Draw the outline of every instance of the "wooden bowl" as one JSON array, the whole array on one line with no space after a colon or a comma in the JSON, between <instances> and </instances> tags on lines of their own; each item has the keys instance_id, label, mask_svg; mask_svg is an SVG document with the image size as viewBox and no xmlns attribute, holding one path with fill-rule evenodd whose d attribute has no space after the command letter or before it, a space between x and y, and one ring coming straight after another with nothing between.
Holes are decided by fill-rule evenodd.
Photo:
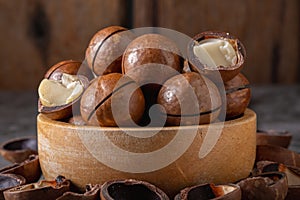
<instances>
[{"instance_id":1,"label":"wooden bowl","mask_svg":"<svg viewBox=\"0 0 300 200\"><path fill-rule=\"evenodd\" d=\"M73 184L83 191L87 183L102 184L107 181L119 179L135 179L149 182L159 187L169 195L174 196L182 189L188 186L210 182L217 184L222 184L239 180L248 176L254 165L256 150L256 114L248 108L242 117L222 123L216 123L208 125L155 128L105 128L89 126L77 126L63 122L55 121L40 113L37 118L38 136L38 150L42 172L46 179L53 179L58 175L62 175L71 180Z\"/></svg>"}]
</instances>

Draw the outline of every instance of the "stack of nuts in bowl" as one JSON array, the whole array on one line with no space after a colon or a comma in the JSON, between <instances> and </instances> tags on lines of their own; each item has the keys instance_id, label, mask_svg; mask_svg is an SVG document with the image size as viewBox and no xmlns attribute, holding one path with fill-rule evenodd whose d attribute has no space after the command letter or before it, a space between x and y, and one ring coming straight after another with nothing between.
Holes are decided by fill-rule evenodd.
<instances>
[{"instance_id":1,"label":"stack of nuts in bowl","mask_svg":"<svg viewBox=\"0 0 300 200\"><path fill-rule=\"evenodd\" d=\"M186 42L184 47L177 46L181 41L174 40L163 34L155 33L136 34L120 26L111 26L101 30L94 35L87 48L84 62L69 60L62 61L52 66L46 73L38 88L39 99L38 104L38 111L52 120L66 122L77 126L124 127L158 127L171 126L175 127L207 124L238 119L243 115L250 101L250 91L249 82L245 76L240 73L246 57L245 48L238 39L228 33L218 32L203 32ZM257 145L256 164L250 176L234 183L215 184L209 183L186 185L171 195L147 181L131 179L106 180L102 183L87 183L85 192L78 193L72 189L70 180L62 174L57 174L56 180L43 180L36 182L40 176L42 164L41 159L37 162L42 155L31 157L27 160L17 165L0 170L0 175L9 181L13 178L19 181L17 187L10 186L0 190L0 199L57 199L61 200L76 199L158 199L167 200L171 197L176 200L195 199L286 199L294 199L299 196L300 175L299 171L300 161L299 154L278 147L263 145ZM8 177L5 173L15 173L21 177ZM272 160L275 151L279 159ZM49 161L51 153L44 153ZM289 154L290 158L286 162L284 156ZM54 162L50 165L60 168ZM45 135L39 135L40 141ZM67 153L73 152L68 149ZM2 185L7 183L3 181Z\"/></svg>"},{"instance_id":2,"label":"stack of nuts in bowl","mask_svg":"<svg viewBox=\"0 0 300 200\"><path fill-rule=\"evenodd\" d=\"M92 38L86 50L84 62L69 60L61 61L50 68L45 75L38 88L39 100L39 112L54 120L66 122L79 126L124 127L152 127L201 125L237 119L243 115L250 101L250 92L249 81L241 72L246 56L245 48L237 38L227 33L210 31L201 33L190 39L183 48L179 46L180 41L176 41L158 31L154 33L137 34L119 26L111 26L98 31ZM300 175L293 167L287 167L277 163L264 162L265 158L257 156L258 162L250 177L232 183L215 185L211 183L194 185L188 185L176 194L175 199L238 199L284 199L288 191L288 178L298 184ZM129 179L121 180L108 180L100 185L90 185L86 193L82 194L66 193L58 199L72 199L91 196L95 199L168 199L170 198L159 188L145 181ZM289 187L289 191L295 192L295 187ZM299 154L293 156L300 160ZM262 146L258 152L262 155Z\"/></svg>"},{"instance_id":3,"label":"stack of nuts in bowl","mask_svg":"<svg viewBox=\"0 0 300 200\"><path fill-rule=\"evenodd\" d=\"M111 26L101 30L93 36L86 50L86 60L82 63L78 61L68 60L60 62L49 69L38 87L39 99L39 111L54 120L61 120L80 125L87 125L109 127L167 126L208 124L220 120L220 113L226 112L226 121L242 116L249 103L250 99L249 81L240 73L246 56L245 49L239 40L228 33L214 32L203 32L193 38L187 45L184 52L178 48L177 44L166 36L155 33L142 34L137 36L132 32L120 26ZM150 118L152 105L158 105L155 116Z\"/></svg>"}]
</instances>

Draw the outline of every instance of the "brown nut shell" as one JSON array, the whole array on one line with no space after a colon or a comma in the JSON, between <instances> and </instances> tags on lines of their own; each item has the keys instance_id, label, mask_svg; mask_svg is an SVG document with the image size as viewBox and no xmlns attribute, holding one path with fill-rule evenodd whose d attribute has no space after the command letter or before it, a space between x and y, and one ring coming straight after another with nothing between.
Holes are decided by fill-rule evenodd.
<instances>
[{"instance_id":1,"label":"brown nut shell","mask_svg":"<svg viewBox=\"0 0 300 200\"><path fill-rule=\"evenodd\" d=\"M217 87L208 79L197 73L193 72L188 72L183 74L175 76L166 81L160 91L158 95L157 101L164 109L163 113L167 115L167 125L178 125L182 124L186 125L205 124L212 122L217 118L220 112L221 106L221 100L219 92Z\"/></svg>"},{"instance_id":2,"label":"brown nut shell","mask_svg":"<svg viewBox=\"0 0 300 200\"><path fill-rule=\"evenodd\" d=\"M188 187L180 191L180 193L175 196L174 200L192 200L202 199L223 200L241 200L241 191L239 186L234 184L223 185L205 184L200 184L202 185L191 186L193 187Z\"/></svg>"},{"instance_id":3,"label":"brown nut shell","mask_svg":"<svg viewBox=\"0 0 300 200\"><path fill-rule=\"evenodd\" d=\"M0 200L4 200L5 199L3 193L4 191L9 189L12 188L22 185L24 185L26 182L25 178L19 175L13 174L0 174Z\"/></svg>"},{"instance_id":4,"label":"brown nut shell","mask_svg":"<svg viewBox=\"0 0 300 200\"><path fill-rule=\"evenodd\" d=\"M145 34L138 37L129 44L124 53L122 63L122 72L130 77L134 80L141 86L148 84L160 85L164 83L167 79L181 72L182 68L180 52L177 46L173 41L166 37L162 35L158 34Z\"/></svg>"},{"instance_id":5,"label":"brown nut shell","mask_svg":"<svg viewBox=\"0 0 300 200\"><path fill-rule=\"evenodd\" d=\"M11 189L4 191L4 196L6 200L26 200L30 199L33 200L43 198L43 200L52 200L57 198L61 196L66 192L69 191L70 185L70 181L61 176L57 176L56 180L51 181L43 180L37 183L28 184L21 186L15 187Z\"/></svg>"},{"instance_id":6,"label":"brown nut shell","mask_svg":"<svg viewBox=\"0 0 300 200\"><path fill-rule=\"evenodd\" d=\"M0 154L7 160L13 163L20 163L26 160L32 154L37 154L37 141L36 137L25 137L21 138L15 138L7 141L1 144L0 149Z\"/></svg>"},{"instance_id":7,"label":"brown nut shell","mask_svg":"<svg viewBox=\"0 0 300 200\"><path fill-rule=\"evenodd\" d=\"M232 79L224 83L224 87L226 92L226 119L232 119L240 116L244 113L250 102L251 97L251 93L250 84L246 77L242 74L240 73L237 75Z\"/></svg>"},{"instance_id":8,"label":"brown nut shell","mask_svg":"<svg viewBox=\"0 0 300 200\"><path fill-rule=\"evenodd\" d=\"M259 174L267 172L282 172L286 174L288 183L288 191L287 195L285 199L296 199L299 197L300 193L300 168L289 166L287 166L283 164L275 162L267 161L258 161L260 162L256 163L256 168L254 172L257 174Z\"/></svg>"},{"instance_id":9,"label":"brown nut shell","mask_svg":"<svg viewBox=\"0 0 300 200\"><path fill-rule=\"evenodd\" d=\"M240 72L243 67L244 62L246 58L246 52L245 48L241 42L234 36L233 36L228 33L222 32L207 31L199 34L193 37L193 40L189 43L188 48L188 58L191 65L192 72L193 71L195 71L208 76L215 76L216 73L219 72L224 82L231 80L234 77ZM220 39L228 41L232 45L236 52L237 60L236 64L235 64L231 66L217 66L216 69L212 69L209 67L201 63L200 61L194 53L193 49L195 45L196 45L201 41L205 40L208 39Z\"/></svg>"},{"instance_id":10,"label":"brown nut shell","mask_svg":"<svg viewBox=\"0 0 300 200\"><path fill-rule=\"evenodd\" d=\"M292 134L287 131L271 130L257 130L257 145L271 145L280 146L284 148L288 148L292 138Z\"/></svg>"},{"instance_id":11,"label":"brown nut shell","mask_svg":"<svg viewBox=\"0 0 300 200\"><path fill-rule=\"evenodd\" d=\"M134 199L155 200L169 200L169 198L162 190L155 186L149 183L144 181L140 181L132 179L128 179L126 180L121 180L111 181L105 182L102 186L100 195L101 199L102 200L111 200L118 199L129 200Z\"/></svg>"},{"instance_id":12,"label":"brown nut shell","mask_svg":"<svg viewBox=\"0 0 300 200\"><path fill-rule=\"evenodd\" d=\"M280 172L272 172L270 173L265 173L261 174L258 176L247 178L239 182L238 185L240 186L242 193L242 199L245 200L259 199L274 200L272 199L284 200L287 194L288 189L288 185L287 178L285 174Z\"/></svg>"},{"instance_id":13,"label":"brown nut shell","mask_svg":"<svg viewBox=\"0 0 300 200\"><path fill-rule=\"evenodd\" d=\"M39 112L44 114L48 117L54 120L60 120L69 118L73 115L73 111L76 112L77 112L77 107L79 107L79 101L82 95L81 93L81 95L71 102L64 105L56 106L50 107L52 106L43 106L39 98L38 103L38 110ZM89 81L87 77L80 75L78 75L78 77L82 84L84 88L87 88L89 84ZM60 76L55 76L58 77Z\"/></svg>"},{"instance_id":14,"label":"brown nut shell","mask_svg":"<svg viewBox=\"0 0 300 200\"><path fill-rule=\"evenodd\" d=\"M41 170L39 162L39 158L38 155L30 155L28 159L21 163L14 164L10 166L0 169L0 173L3 174L16 174L21 176L25 178L26 179L26 183L32 183L38 181L41 176Z\"/></svg>"},{"instance_id":15,"label":"brown nut shell","mask_svg":"<svg viewBox=\"0 0 300 200\"><path fill-rule=\"evenodd\" d=\"M292 151L282 147L271 145L257 145L256 152L256 162L260 161L264 161L269 160L267 161L272 161L280 163L287 165L296 167L300 168L300 157L299 153Z\"/></svg>"},{"instance_id":16,"label":"brown nut shell","mask_svg":"<svg viewBox=\"0 0 300 200\"><path fill-rule=\"evenodd\" d=\"M88 48L86 50L86 59L89 67L95 75L103 75L111 73L121 73L121 68L122 56L125 49L130 42L134 39L134 35L129 31L125 28L120 26L111 26L100 30L94 35L90 41Z\"/></svg>"},{"instance_id":17,"label":"brown nut shell","mask_svg":"<svg viewBox=\"0 0 300 200\"><path fill-rule=\"evenodd\" d=\"M112 73L96 78L86 90L82 96L80 109L82 118L90 125L98 125L106 127L109 126L128 126L135 125L131 123L137 124L140 120L143 114L145 107L145 100L143 94L141 90L133 80L128 77L118 73ZM113 113L114 110L118 112L118 114Z\"/></svg>"},{"instance_id":18,"label":"brown nut shell","mask_svg":"<svg viewBox=\"0 0 300 200\"><path fill-rule=\"evenodd\" d=\"M59 62L48 69L43 78L55 80L60 80L61 78L62 73L66 73L72 75L77 75L78 72L82 64L82 62L74 60L65 60Z\"/></svg>"},{"instance_id":19,"label":"brown nut shell","mask_svg":"<svg viewBox=\"0 0 300 200\"><path fill-rule=\"evenodd\" d=\"M60 197L55 200L100 200L100 194L101 186L99 185L98 184L93 186L89 184L89 185L86 186L86 192L82 194L77 193L73 192L66 192Z\"/></svg>"}]
</instances>

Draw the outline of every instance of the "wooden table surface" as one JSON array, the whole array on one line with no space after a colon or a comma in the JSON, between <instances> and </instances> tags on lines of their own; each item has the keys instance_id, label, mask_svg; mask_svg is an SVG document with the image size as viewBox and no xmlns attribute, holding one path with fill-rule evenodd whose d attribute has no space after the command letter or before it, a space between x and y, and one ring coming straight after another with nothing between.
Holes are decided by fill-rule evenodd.
<instances>
[{"instance_id":1,"label":"wooden table surface","mask_svg":"<svg viewBox=\"0 0 300 200\"><path fill-rule=\"evenodd\" d=\"M252 98L250 106L257 114L258 123L258 128L264 130L268 129L287 130L293 134L293 139L289 149L300 152L300 85L286 86L270 86L252 86ZM0 91L0 141L1 143L10 139L18 137L29 136L36 135L37 96L36 91L17 92L7 91ZM6 161L0 156L0 168L10 164Z\"/></svg>"}]
</instances>

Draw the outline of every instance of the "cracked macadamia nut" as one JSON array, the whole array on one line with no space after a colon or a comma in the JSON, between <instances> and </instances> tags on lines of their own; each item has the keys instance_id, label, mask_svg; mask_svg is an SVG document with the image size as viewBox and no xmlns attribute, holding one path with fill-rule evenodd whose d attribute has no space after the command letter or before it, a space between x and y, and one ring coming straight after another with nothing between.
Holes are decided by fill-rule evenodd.
<instances>
[{"instance_id":1,"label":"cracked macadamia nut","mask_svg":"<svg viewBox=\"0 0 300 200\"><path fill-rule=\"evenodd\" d=\"M217 32L207 31L209 32L204 32L197 35L192 39L194 39L188 46L188 55L192 70L209 76L219 72L221 76L224 81L229 81L234 77L241 71L246 55L245 48L238 39L228 33L221 32Z\"/></svg>"},{"instance_id":2,"label":"cracked macadamia nut","mask_svg":"<svg viewBox=\"0 0 300 200\"><path fill-rule=\"evenodd\" d=\"M134 38L134 34L129 31L125 28L120 26L109 26L99 31L94 35L90 41L88 48L86 50L86 59L89 67L95 75L104 75L110 73L121 73L121 68L122 56L124 51L127 46Z\"/></svg>"},{"instance_id":3,"label":"cracked macadamia nut","mask_svg":"<svg viewBox=\"0 0 300 200\"><path fill-rule=\"evenodd\" d=\"M128 77L118 73L113 73L101 76L92 81L90 85L86 90L83 95L81 99L81 104L80 108L82 117L89 125L112 126L133 126L139 122L144 112L145 104L145 100L143 94L141 90L133 80Z\"/></svg>"},{"instance_id":4,"label":"cracked macadamia nut","mask_svg":"<svg viewBox=\"0 0 300 200\"><path fill-rule=\"evenodd\" d=\"M72 107L76 103L83 93L89 82L88 78L82 75L78 75L76 74L81 66L81 62L69 60L70 61L63 61L51 67L47 72L44 79L40 83L38 88L39 102L39 112L46 114L49 118L57 120L64 119L68 118L72 116Z\"/></svg>"},{"instance_id":5,"label":"cracked macadamia nut","mask_svg":"<svg viewBox=\"0 0 300 200\"><path fill-rule=\"evenodd\" d=\"M221 100L219 91L215 84L208 79L202 76L201 74L193 72L188 72L173 77L166 81L162 87L158 95L157 101L164 109L163 113L167 115L167 124L170 125L181 125L179 124L187 125L204 124L212 122L217 118L220 112L221 104Z\"/></svg>"},{"instance_id":6,"label":"cracked macadamia nut","mask_svg":"<svg viewBox=\"0 0 300 200\"><path fill-rule=\"evenodd\" d=\"M62 72L61 80L57 80L43 79L40 84L38 91L38 92L42 105L50 107L59 106L67 104L73 101L79 97L82 93L84 90L84 86L80 79L75 75L71 75L63 73Z\"/></svg>"}]
</instances>

